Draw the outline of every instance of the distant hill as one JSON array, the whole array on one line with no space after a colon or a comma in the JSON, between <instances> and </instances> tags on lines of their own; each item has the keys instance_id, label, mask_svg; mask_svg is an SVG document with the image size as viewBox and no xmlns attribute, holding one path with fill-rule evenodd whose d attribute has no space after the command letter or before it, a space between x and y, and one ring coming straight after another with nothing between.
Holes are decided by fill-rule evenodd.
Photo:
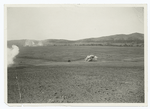
<instances>
[{"instance_id":1,"label":"distant hill","mask_svg":"<svg viewBox=\"0 0 150 109\"><path fill-rule=\"evenodd\" d=\"M138 33L133 33L128 35L122 34L113 35L109 36L105 36L96 38L90 38L79 40L77 41L80 42L86 42L84 43L91 42L130 42L134 41L132 42L139 41L143 41L144 39L144 34Z\"/></svg>"},{"instance_id":2,"label":"distant hill","mask_svg":"<svg viewBox=\"0 0 150 109\"><path fill-rule=\"evenodd\" d=\"M61 39L48 39L39 41L35 40L30 40L26 39L22 40L12 40L8 41L8 44L6 45L10 46L14 44L20 46L44 46L55 45L53 46L61 45L68 46L68 45L85 46L144 46L144 34L138 33L133 33L131 34L119 34L107 36L100 37L94 38L89 38L73 41Z\"/></svg>"}]
</instances>

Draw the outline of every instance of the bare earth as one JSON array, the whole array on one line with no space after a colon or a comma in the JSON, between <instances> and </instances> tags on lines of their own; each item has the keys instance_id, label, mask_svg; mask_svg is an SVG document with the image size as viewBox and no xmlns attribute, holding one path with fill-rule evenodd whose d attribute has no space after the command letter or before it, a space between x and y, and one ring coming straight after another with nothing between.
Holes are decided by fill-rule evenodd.
<instances>
[{"instance_id":1,"label":"bare earth","mask_svg":"<svg viewBox=\"0 0 150 109\"><path fill-rule=\"evenodd\" d=\"M21 57L16 58L16 63L12 67L8 68L8 103L144 103L144 64L143 59L141 60L142 54L138 57L134 58L125 57L118 61L114 61L110 60L93 62L84 62L83 60L79 60L70 62L53 62L40 59L25 59Z\"/></svg>"}]
</instances>

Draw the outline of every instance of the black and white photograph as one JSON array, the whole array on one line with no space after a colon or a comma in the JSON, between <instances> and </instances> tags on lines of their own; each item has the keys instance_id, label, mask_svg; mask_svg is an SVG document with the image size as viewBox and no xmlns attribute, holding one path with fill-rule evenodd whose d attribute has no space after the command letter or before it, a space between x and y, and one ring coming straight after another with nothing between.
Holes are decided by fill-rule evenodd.
<instances>
[{"instance_id":1,"label":"black and white photograph","mask_svg":"<svg viewBox=\"0 0 150 109\"><path fill-rule=\"evenodd\" d=\"M7 28L5 31L5 45L6 60L5 87L6 103L9 104L35 104L68 104L88 104L93 103L101 105L102 104L125 104L130 103L130 105L135 104L146 104L147 100L147 90L146 83L147 85L146 76L147 75L146 68L146 41L147 37L146 30L147 32L146 23L146 5L142 4L134 5L115 5L73 4L56 4L46 5L5 5L5 27Z\"/></svg>"}]
</instances>

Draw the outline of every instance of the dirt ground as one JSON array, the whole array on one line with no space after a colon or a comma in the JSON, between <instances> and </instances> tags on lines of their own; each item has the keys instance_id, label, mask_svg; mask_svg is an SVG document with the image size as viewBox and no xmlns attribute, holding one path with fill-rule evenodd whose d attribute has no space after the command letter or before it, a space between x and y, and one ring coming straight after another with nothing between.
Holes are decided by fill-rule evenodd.
<instances>
[{"instance_id":1,"label":"dirt ground","mask_svg":"<svg viewBox=\"0 0 150 109\"><path fill-rule=\"evenodd\" d=\"M30 65L18 65L8 68L8 103L144 103L144 62L128 62L124 61L125 62L68 62L42 62L38 64Z\"/></svg>"}]
</instances>

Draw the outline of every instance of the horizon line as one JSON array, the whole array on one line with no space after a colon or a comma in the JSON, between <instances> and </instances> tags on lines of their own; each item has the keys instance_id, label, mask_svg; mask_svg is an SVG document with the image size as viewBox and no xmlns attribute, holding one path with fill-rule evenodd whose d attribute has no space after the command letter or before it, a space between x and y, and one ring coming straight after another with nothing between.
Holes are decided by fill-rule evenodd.
<instances>
[{"instance_id":1,"label":"horizon line","mask_svg":"<svg viewBox=\"0 0 150 109\"><path fill-rule=\"evenodd\" d=\"M86 38L85 38L73 40L69 39L60 39L62 38L58 39L39 39L41 40L35 39L12 39L14 40L10 39L11 40L7 39L7 41L20 40L34 40L38 41L51 40L61 40L72 41L76 41L81 40L94 38L93 39L95 38L106 37L117 35L129 35L137 33L139 34L143 34L144 36L144 33L136 32L132 32L134 33L124 34L114 34L106 36L90 37Z\"/></svg>"}]
</instances>

